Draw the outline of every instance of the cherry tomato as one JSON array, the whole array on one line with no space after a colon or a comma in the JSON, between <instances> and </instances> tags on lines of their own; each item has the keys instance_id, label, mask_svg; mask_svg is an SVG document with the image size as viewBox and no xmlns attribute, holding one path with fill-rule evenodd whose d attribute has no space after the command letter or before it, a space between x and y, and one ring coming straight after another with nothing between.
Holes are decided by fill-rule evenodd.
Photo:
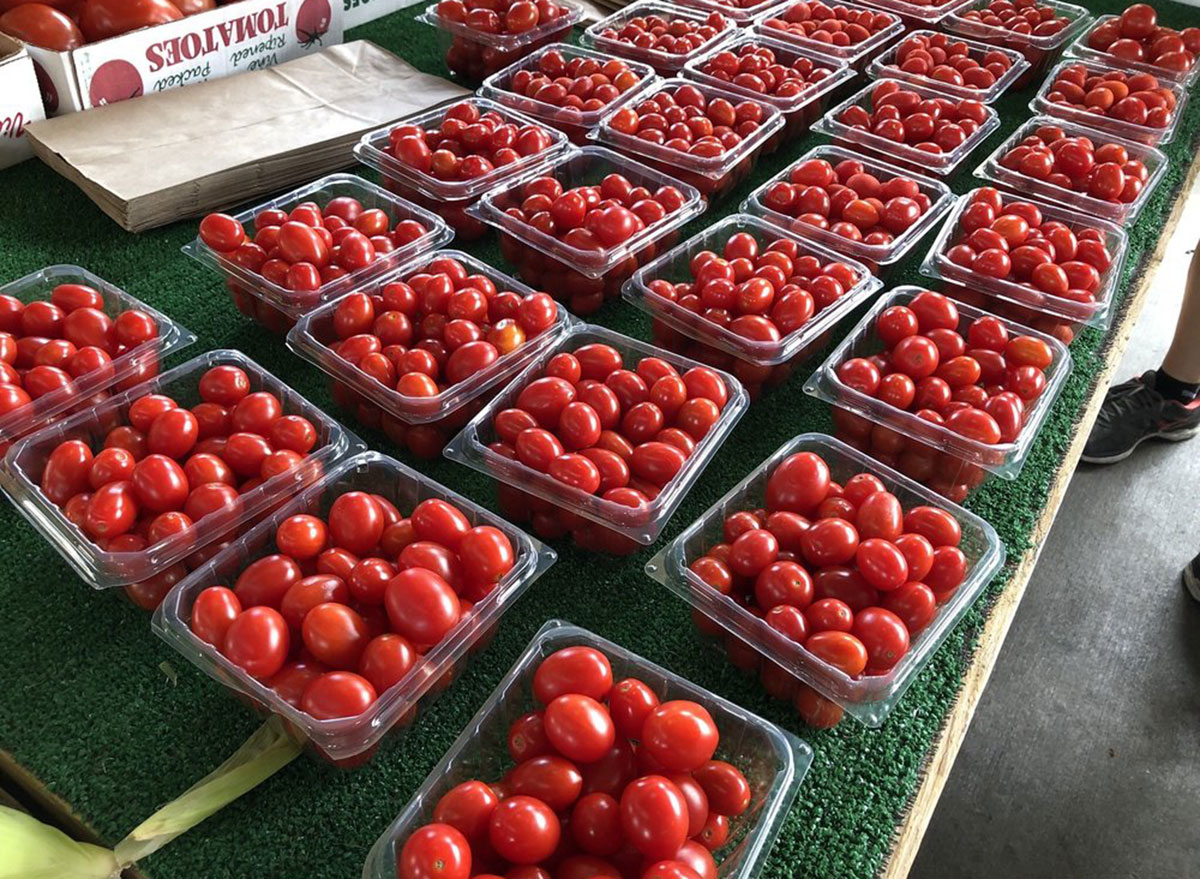
<instances>
[{"instance_id":1,"label":"cherry tomato","mask_svg":"<svg viewBox=\"0 0 1200 879\"><path fill-rule=\"evenodd\" d=\"M269 678L280 670L287 658L290 646L290 639L287 624L278 611L270 607L261 606L248 608L238 615L228 626L221 651L229 660L252 676L261 679Z\"/></svg>"}]
</instances>

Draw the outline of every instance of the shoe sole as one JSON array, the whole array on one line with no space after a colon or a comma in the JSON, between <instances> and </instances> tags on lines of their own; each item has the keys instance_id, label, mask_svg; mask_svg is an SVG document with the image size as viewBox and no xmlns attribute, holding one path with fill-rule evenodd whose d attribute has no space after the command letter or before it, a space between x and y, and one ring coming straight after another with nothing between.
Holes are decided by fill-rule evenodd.
<instances>
[{"instance_id":1,"label":"shoe sole","mask_svg":"<svg viewBox=\"0 0 1200 879\"><path fill-rule=\"evenodd\" d=\"M1193 599L1200 603L1200 579L1198 579L1192 570L1192 566L1190 564L1181 571L1181 579L1184 587Z\"/></svg>"},{"instance_id":2,"label":"shoe sole","mask_svg":"<svg viewBox=\"0 0 1200 879\"><path fill-rule=\"evenodd\" d=\"M1159 432L1140 437L1131 448L1115 455L1103 457L1097 456L1082 455L1081 460L1090 464L1110 464L1124 460L1132 455L1143 442L1152 439L1158 439L1173 442L1185 441L1194 437L1200 432L1200 427L1182 430Z\"/></svg>"}]
</instances>

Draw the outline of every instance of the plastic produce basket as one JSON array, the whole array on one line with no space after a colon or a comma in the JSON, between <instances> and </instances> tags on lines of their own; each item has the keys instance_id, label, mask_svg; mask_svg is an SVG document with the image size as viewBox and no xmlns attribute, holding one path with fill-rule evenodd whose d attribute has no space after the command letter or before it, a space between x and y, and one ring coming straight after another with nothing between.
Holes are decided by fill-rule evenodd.
<instances>
[{"instance_id":1,"label":"plastic produce basket","mask_svg":"<svg viewBox=\"0 0 1200 879\"><path fill-rule=\"evenodd\" d=\"M910 0L869 0L868 5L892 12L899 16L907 28L911 29L936 27L947 17L965 6L971 0L945 0L945 2L910 2Z\"/></svg>"},{"instance_id":2,"label":"plastic produce basket","mask_svg":"<svg viewBox=\"0 0 1200 879\"><path fill-rule=\"evenodd\" d=\"M406 807L372 847L363 869L362 879L395 879L398 857L405 840L422 825L431 821L437 801L453 786L472 779L496 780L512 766L507 750L508 728L514 720L534 708L532 685L537 666L551 653L570 646L588 646L603 652L609 659L616 679L634 677L648 684L663 700L686 699L703 705L712 716L721 734L716 757L733 763L742 770L750 784L752 796L748 810L730 821L730 842L719 853L718 879L747 879L759 875L813 757L812 749L801 740L742 708L617 645L562 620L552 620L543 625L527 648L434 768Z\"/></svg>"},{"instance_id":3,"label":"plastic produce basket","mask_svg":"<svg viewBox=\"0 0 1200 879\"><path fill-rule=\"evenodd\" d=\"M984 520L834 438L809 432L787 442L732 489L647 564L647 573L691 605L696 626L758 652L766 663L777 665L789 676L812 687L869 727L881 726L909 686L1004 563L1005 549L994 529ZM856 473L867 472L878 477L906 510L920 504L947 510L961 523L963 537L960 546L969 563L965 579L927 627L914 638L910 649L890 672L853 679L819 659L737 603L708 586L687 567L721 539L726 515L763 506L768 478L781 461L794 453L815 452L827 462L833 480L841 483Z\"/></svg>"},{"instance_id":4,"label":"plastic produce basket","mask_svg":"<svg viewBox=\"0 0 1200 879\"><path fill-rule=\"evenodd\" d=\"M648 15L658 15L668 19L681 19L703 24L713 10L706 10L653 0L638 0L587 28L581 38L581 44L603 52L649 64L662 76L672 76L678 74L686 62L708 52L727 41L737 33L737 26L731 21L711 39L689 53L676 54L657 49L637 47L632 43L602 35L604 31L610 29L619 32L631 19Z\"/></svg>"},{"instance_id":5,"label":"plastic produce basket","mask_svg":"<svg viewBox=\"0 0 1200 879\"><path fill-rule=\"evenodd\" d=\"M511 91L513 76L524 69L533 72L539 71L542 58L548 53L557 52L565 59L584 58L592 59L602 64L613 59L612 55L565 43L553 43L546 46L488 77L478 92L481 96L513 108L562 131L576 144L585 144L587 133L611 110L639 98L658 80L657 74L650 65L619 57L640 80L637 84L605 106L594 110L583 110L551 104Z\"/></svg>"},{"instance_id":6,"label":"plastic produce basket","mask_svg":"<svg viewBox=\"0 0 1200 879\"><path fill-rule=\"evenodd\" d=\"M534 170L483 195L471 214L498 229L501 250L506 259L517 267L518 276L531 286L551 294L580 316L595 312L606 299L617 297L624 282L640 266L679 241L679 229L707 207L697 188L603 147L590 146L575 150L551 166ZM525 184L542 173L554 176L566 190L583 185L597 185L610 173L623 174L635 187L644 186L652 192L665 185L679 188L686 200L679 210L650 225L620 245L600 251L576 248L508 215L506 209L520 205Z\"/></svg>"},{"instance_id":7,"label":"plastic produce basket","mask_svg":"<svg viewBox=\"0 0 1200 879\"><path fill-rule=\"evenodd\" d=\"M847 61L822 55L816 51L755 32L744 31L731 41L685 64L683 74L686 78L774 107L782 114L785 121L783 136L785 140L806 132L815 120L819 118L833 92L857 74ZM810 84L797 96L783 97L762 94L704 72L703 68L713 56L723 52L731 52L736 55L746 46L771 49L780 64L791 67L798 59L806 59L829 71L823 78Z\"/></svg>"},{"instance_id":8,"label":"plastic produce basket","mask_svg":"<svg viewBox=\"0 0 1200 879\"><path fill-rule=\"evenodd\" d=\"M718 200L751 174L760 154L772 152L778 145L785 119L778 109L763 101L701 83L681 78L664 80L640 97L647 100L664 91L672 91L686 85L699 90L707 100L724 99L736 105L741 102L757 103L763 110L763 120L757 129L732 148L717 156L699 156L617 131L611 125L612 116L620 110L612 111L603 118L590 136L614 149L638 159L695 187L710 201Z\"/></svg>"},{"instance_id":9,"label":"plastic produce basket","mask_svg":"<svg viewBox=\"0 0 1200 879\"><path fill-rule=\"evenodd\" d=\"M396 460L375 452L366 452L343 461L176 586L156 612L152 623L154 631L205 673L248 701L257 711L281 715L321 755L348 769L369 759L378 743L393 727L409 727L426 699L439 693L456 678L468 657L486 645L505 610L557 559L555 553L499 517ZM241 571L253 561L277 551L273 538L277 527L286 518L301 513L324 516L335 499L352 490L381 495L407 514L424 499L441 498L460 508L472 525L493 525L510 538L516 561L494 591L474 605L473 609L395 685L383 693L367 711L354 717L318 720L285 701L276 692L229 661L212 646L192 633L189 623L196 595L215 583L231 587Z\"/></svg>"},{"instance_id":10,"label":"plastic produce basket","mask_svg":"<svg viewBox=\"0 0 1200 879\"><path fill-rule=\"evenodd\" d=\"M943 29L948 32L1018 51L1030 62L1030 68L1015 87L1022 88L1029 82L1040 77L1061 57L1067 46L1091 21L1092 13L1082 6L1055 0L1038 0L1038 6L1052 9L1056 16L1068 19L1069 23L1057 33L1043 36L1018 33L1007 28L983 23L964 17L967 13L986 10L992 0L973 0L948 16L942 23Z\"/></svg>"},{"instance_id":11,"label":"plastic produce basket","mask_svg":"<svg viewBox=\"0 0 1200 879\"><path fill-rule=\"evenodd\" d=\"M970 202L971 193L967 193L959 198L922 263L921 274L965 287L997 299L1047 315L1064 325L1073 334L1081 324L1107 329L1111 321L1111 297L1122 268L1127 248L1127 235L1123 229L1104 220L1083 214L1060 205L1029 198L1022 198L1038 207L1044 218L1063 222L1074 232L1085 227L1098 228L1102 233L1113 263L1101 274L1101 283L1092 303L1078 302L1044 293L1031 286L1006 279L988 277L951 261L946 252L961 240L960 217Z\"/></svg>"},{"instance_id":12,"label":"plastic produce basket","mask_svg":"<svg viewBox=\"0 0 1200 879\"><path fill-rule=\"evenodd\" d=\"M985 105L987 119L962 144L947 152L935 153L923 150L911 145L893 141L872 132L850 126L839 120L844 111L853 106L860 106L871 114L874 108L872 96L878 81L874 81L831 109L813 126L813 130L829 136L839 143L880 155L888 160L904 167L950 179L960 170L966 157L1001 126L999 115L992 107ZM924 97L958 100L932 88L905 83L903 87Z\"/></svg>"},{"instance_id":13,"label":"plastic produce basket","mask_svg":"<svg viewBox=\"0 0 1200 879\"><path fill-rule=\"evenodd\" d=\"M353 150L359 161L379 172L385 187L439 215L462 241L476 240L486 233L488 227L467 214L467 210L482 195L504 182L533 169L555 162L569 146L567 137L561 132L507 106L485 98L469 97L464 100L473 104L483 112L494 111L506 121L519 125L538 125L550 134L552 142L548 149L494 169L480 177L457 181L442 180L404 165L393 157L388 150L390 132L395 127L407 124L429 129L439 127L452 103L406 117L364 135ZM450 240L448 236L432 245L439 246Z\"/></svg>"},{"instance_id":14,"label":"plastic produce basket","mask_svg":"<svg viewBox=\"0 0 1200 879\"><path fill-rule=\"evenodd\" d=\"M372 429L382 428L398 445L406 445L413 454L425 457L437 457L449 437L463 426L482 405L489 392L510 378L565 332L572 320L561 307L553 326L466 380L450 386L431 398L405 396L375 380L349 361L339 356L332 348L339 340L334 330L333 319L337 301L327 304L305 316L288 334L288 347L331 377L333 397L348 407L364 425ZM443 250L422 256L376 282L377 289L392 282L406 279L419 272L434 258L447 257L458 260L473 274L490 278L499 290L510 290L524 297L533 292L529 287L469 255L460 251Z\"/></svg>"},{"instance_id":15,"label":"plastic produce basket","mask_svg":"<svg viewBox=\"0 0 1200 879\"><path fill-rule=\"evenodd\" d=\"M1194 63L1189 71L1176 71L1146 62L1127 60L1108 53L1091 48L1088 44L1088 37L1099 27L1119 17L1111 14L1098 17L1067 49L1067 56L1097 63L1116 69L1130 69L1150 73L1169 82L1181 84L1187 90L1200 74L1200 63Z\"/></svg>"},{"instance_id":16,"label":"plastic produce basket","mask_svg":"<svg viewBox=\"0 0 1200 879\"><path fill-rule=\"evenodd\" d=\"M904 71L895 61L899 43L885 53L874 58L867 71L869 79L889 78L927 87L952 97L975 99L987 104L992 103L1023 77L1030 64L1020 52L978 41L952 35L950 39L968 45L968 56L979 62L988 52L1000 52L1009 58L1011 65L988 89L980 89L948 83L926 76ZM931 30L908 31L904 37L930 37L936 34Z\"/></svg>"},{"instance_id":17,"label":"plastic produce basket","mask_svg":"<svg viewBox=\"0 0 1200 879\"><path fill-rule=\"evenodd\" d=\"M570 34L571 29L584 18L583 9L566 0L554 0L566 10L563 15L521 33L491 34L469 27L463 23L447 20L438 15L436 2L429 5L416 19L433 27L438 31L440 48L443 53L447 67L452 73L472 82L476 83L544 45L564 39Z\"/></svg>"},{"instance_id":18,"label":"plastic produce basket","mask_svg":"<svg viewBox=\"0 0 1200 879\"><path fill-rule=\"evenodd\" d=\"M652 334L655 344L734 373L754 398L756 386L779 384L789 376L791 367L825 345L836 323L883 286L864 265L813 242L797 239L800 255L814 255L822 261L843 261L858 272L858 282L837 301L814 315L805 325L776 341L756 341L737 334L649 290L652 281L663 279L675 283L692 281L689 265L695 255L706 250L720 254L727 239L738 232L751 234L764 246L777 239L790 237L761 218L736 213L706 229L640 269L624 286L624 298L653 317Z\"/></svg>"},{"instance_id":19,"label":"plastic produce basket","mask_svg":"<svg viewBox=\"0 0 1200 879\"><path fill-rule=\"evenodd\" d=\"M12 297L25 304L36 301L49 301L53 289L61 284L84 284L100 292L104 301L103 312L111 318L129 309L141 310L154 318L159 336L113 358L110 369L97 370L74 379L72 385L48 393L27 404L0 416L0 455L16 440L86 407L91 408L110 393L127 389L157 374L161 360L168 355L193 343L196 338L187 328L110 283L83 268L73 265L54 265L39 270L0 287L0 296Z\"/></svg>"},{"instance_id":20,"label":"plastic produce basket","mask_svg":"<svg viewBox=\"0 0 1200 879\"><path fill-rule=\"evenodd\" d=\"M1159 149L1099 133L1091 129L1050 116L1036 116L1020 127L975 170L975 176L999 184L1022 195L1029 194L1061 204L1087 216L1100 217L1120 225L1133 223L1169 165L1167 158ZM1134 201L1127 203L1113 203L1008 169L999 162L1008 151L1019 145L1025 137L1034 134L1041 126L1056 126L1062 129L1068 137L1090 137L1098 147L1106 143L1116 144L1125 148L1130 159L1142 162L1149 173L1146 183Z\"/></svg>"},{"instance_id":21,"label":"plastic produce basket","mask_svg":"<svg viewBox=\"0 0 1200 879\"><path fill-rule=\"evenodd\" d=\"M678 0L680 5L710 12L717 12L744 28L752 25L757 18L765 12L780 5L788 0L752 0L744 5L740 5L722 0Z\"/></svg>"},{"instance_id":22,"label":"plastic produce basket","mask_svg":"<svg viewBox=\"0 0 1200 879\"><path fill-rule=\"evenodd\" d=\"M952 205L954 196L946 184L903 168L839 146L824 145L815 147L800 157L788 167L753 191L741 207L742 211L760 217L791 235L816 241L862 262L878 275L898 261L930 230ZM930 198L930 208L910 227L887 244L869 244L852 240L768 208L763 201L763 195L773 183L788 179L791 168L811 158L824 159L834 165L845 159L860 161L866 171L884 180L896 176L905 176L916 181L920 190Z\"/></svg>"},{"instance_id":23,"label":"plastic produce basket","mask_svg":"<svg viewBox=\"0 0 1200 879\"><path fill-rule=\"evenodd\" d=\"M206 557L204 551L229 537L318 477L339 459L364 447L359 439L295 391L239 351L219 350L201 355L103 403L57 423L16 443L5 456L1 472L4 490L25 517L90 587L104 589L141 583L180 563L192 569ZM65 440L80 439L97 449L111 428L126 423L130 403L149 394L169 395L183 408L200 403L198 379L213 366L235 365L248 374L251 392L268 391L280 398L284 415L299 415L309 420L317 430L318 442L300 466L271 478L240 496L240 505L204 516L193 525L139 552L106 552L66 516L40 489L42 471L51 453Z\"/></svg>"},{"instance_id":24,"label":"plastic produce basket","mask_svg":"<svg viewBox=\"0 0 1200 879\"><path fill-rule=\"evenodd\" d=\"M512 503L513 508L505 513L517 519L520 511L528 517L530 509L552 511L559 517L558 525L570 525L577 535L594 538L587 548L602 548L615 554L635 551L639 545L653 542L747 408L747 392L731 374L720 373L729 396L717 422L699 442L679 473L648 503L634 509L570 487L490 448L497 437L493 424L496 413L514 406L522 388L542 375L546 362L557 352L571 352L591 343L609 344L622 354L627 368L645 357L661 357L682 373L700 363L595 325L576 324L477 414L446 448L445 456L492 477L509 492L502 494L502 504ZM590 528L588 522L596 523L600 529Z\"/></svg>"},{"instance_id":25,"label":"plastic produce basket","mask_svg":"<svg viewBox=\"0 0 1200 879\"><path fill-rule=\"evenodd\" d=\"M893 19L889 25L857 44L846 46L839 46L769 27L767 23L770 19L782 17L794 3L789 2L765 11L754 21L754 32L777 39L787 44L806 49L818 55L834 60L844 61L854 70L861 70L867 58L875 56L904 32L905 27L899 16L872 5L864 5L853 3L841 3L847 10L881 12Z\"/></svg>"},{"instance_id":26,"label":"plastic produce basket","mask_svg":"<svg viewBox=\"0 0 1200 879\"><path fill-rule=\"evenodd\" d=\"M1164 78L1159 79L1160 85L1171 90L1177 100L1171 123L1162 129L1108 117L1074 105L1050 100L1054 85L1061 71L1080 64L1091 74L1103 74L1117 69L1130 74L1138 72L1121 65L1115 66L1105 63L1074 58L1067 58L1056 66L1047 76L1042 86L1030 103L1030 108L1036 113L1048 114L1095 130L1102 133L1145 144L1163 146L1173 140L1179 121L1183 117L1190 92L1180 84Z\"/></svg>"},{"instance_id":27,"label":"plastic produce basket","mask_svg":"<svg viewBox=\"0 0 1200 879\"><path fill-rule=\"evenodd\" d=\"M276 208L288 211L303 202L312 201L323 207L333 198L346 197L357 199L365 209L381 209L388 214L392 229L401 220L417 220L428 232L422 237L381 256L369 265L324 284L314 291L292 291L274 283L213 251L197 237L182 248L185 254L223 275L232 299L238 310L274 332L285 334L299 317L322 302L339 297L418 254L445 244L454 234L439 217L353 174L338 173L330 175L272 200L234 215L245 227L249 236L253 229L255 216L265 209Z\"/></svg>"},{"instance_id":28,"label":"plastic produce basket","mask_svg":"<svg viewBox=\"0 0 1200 879\"><path fill-rule=\"evenodd\" d=\"M845 385L837 375L837 367L848 359L881 353L885 348L876 335L875 320L882 311L893 305L908 305L924 288L902 285L880 299L805 384L805 391L833 405L835 428L840 438L886 460L912 479L951 495L958 502L985 480L990 472L1010 481L1019 474L1043 422L1071 371L1072 361L1066 346L1058 339L1000 317L1012 336L1026 335L1038 338L1049 344L1054 359L1046 370L1047 388L1026 410L1026 420L1015 442L990 445L974 441ZM993 313L956 301L960 316L959 331L964 335L972 320Z\"/></svg>"}]
</instances>

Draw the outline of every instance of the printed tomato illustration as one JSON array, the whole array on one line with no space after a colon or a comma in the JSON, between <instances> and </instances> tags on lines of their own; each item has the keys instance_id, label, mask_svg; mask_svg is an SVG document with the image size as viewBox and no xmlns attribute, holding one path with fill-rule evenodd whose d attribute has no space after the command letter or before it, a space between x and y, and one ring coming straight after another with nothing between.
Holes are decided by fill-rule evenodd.
<instances>
[{"instance_id":1,"label":"printed tomato illustration","mask_svg":"<svg viewBox=\"0 0 1200 879\"><path fill-rule=\"evenodd\" d=\"M143 84L140 74L130 62L118 59L106 62L99 67L93 76L89 89L90 100L94 106L101 106L143 95Z\"/></svg>"},{"instance_id":2,"label":"printed tomato illustration","mask_svg":"<svg viewBox=\"0 0 1200 879\"><path fill-rule=\"evenodd\" d=\"M57 90L50 76L37 61L33 61L36 79L41 93L45 112L49 115L57 111L59 104L59 99Z\"/></svg>"},{"instance_id":3,"label":"printed tomato illustration","mask_svg":"<svg viewBox=\"0 0 1200 879\"><path fill-rule=\"evenodd\" d=\"M328 0L305 0L299 10L296 23L296 34L302 45L306 48L321 43L321 39L328 30L331 22L332 12Z\"/></svg>"}]
</instances>

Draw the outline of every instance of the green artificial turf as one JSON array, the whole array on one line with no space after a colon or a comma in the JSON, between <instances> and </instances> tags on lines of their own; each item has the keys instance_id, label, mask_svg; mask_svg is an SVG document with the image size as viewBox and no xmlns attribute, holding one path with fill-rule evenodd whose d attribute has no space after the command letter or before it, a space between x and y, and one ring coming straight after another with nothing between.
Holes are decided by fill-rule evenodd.
<instances>
[{"instance_id":1,"label":"green artificial turf","mask_svg":"<svg viewBox=\"0 0 1200 879\"><path fill-rule=\"evenodd\" d=\"M882 729L871 731L849 720L832 732L807 730L787 705L775 702L695 638L684 605L641 572L648 557L784 441L799 432L830 429L828 407L805 396L800 387L820 359L814 358L746 415L654 546L628 559L599 558L558 542L559 561L508 614L495 641L405 736L394 736L365 768L345 773L311 757L302 759L142 864L151 879L354 879L367 852L541 624L556 616L592 629L802 735L816 750L816 759L771 856L768 876L869 877L878 872L916 786L925 755L960 687L989 605L1008 580L1004 572L928 665ZM224 760L260 723L257 717L152 635L147 615L118 597L86 588L12 507L2 505L0 520L0 744L111 843ZM56 262L81 264L179 319L200 336L188 356L221 346L242 349L328 410L335 411L322 375L234 310L218 278L185 258L178 249L194 235L194 221L138 236L122 232L74 188L34 160L0 174L0 278L8 280ZM1024 549L1105 355L1105 337L1089 330L1072 344L1075 369L1016 482L992 481L969 505L996 526L1014 560ZM1195 150L1200 114L1194 101L1169 152L1171 166L1131 234L1123 291L1152 250ZM413 21L411 8L349 34L373 40L430 72L445 74L432 31ZM690 234L733 211L754 185L817 142L809 135L765 160L750 181L691 225ZM485 478L442 459L419 466L432 477L493 506L495 497ZM1005 125L967 161L970 170L1024 119L1037 82L997 103ZM608 304L595 321L646 339L649 322L629 304ZM1179 27L1197 22L1196 9L1158 1L1162 21ZM921 282L916 269L930 235L894 275L894 283ZM466 249L502 266L496 247L486 242ZM399 455L385 436L363 432L371 447ZM953 185L960 193L976 184L967 171ZM1118 11L1123 2L1107 0L1095 12Z\"/></svg>"}]
</instances>

